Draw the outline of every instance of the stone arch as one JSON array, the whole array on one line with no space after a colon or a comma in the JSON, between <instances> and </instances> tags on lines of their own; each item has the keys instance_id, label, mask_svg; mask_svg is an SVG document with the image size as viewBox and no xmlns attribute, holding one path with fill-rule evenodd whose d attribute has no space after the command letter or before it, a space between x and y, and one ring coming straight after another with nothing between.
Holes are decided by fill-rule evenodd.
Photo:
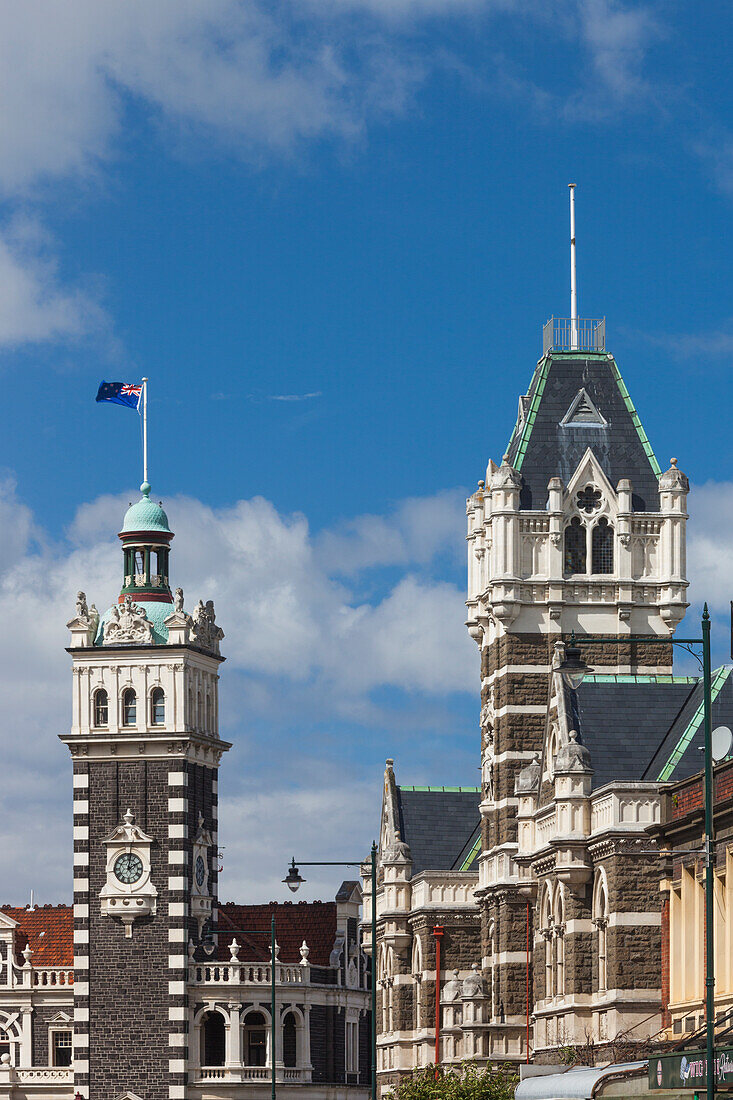
<instances>
[{"instance_id":1,"label":"stone arch","mask_svg":"<svg viewBox=\"0 0 733 1100\"><path fill-rule=\"evenodd\" d=\"M244 1064L248 1066L261 1067L271 1064L272 1050L272 1024L271 1015L264 1005L258 1004L252 1004L244 1011L241 1018L242 1036L242 1056Z\"/></svg>"},{"instance_id":2,"label":"stone arch","mask_svg":"<svg viewBox=\"0 0 733 1100\"><path fill-rule=\"evenodd\" d=\"M302 1065L304 1060L305 1018L301 1010L294 1003L283 1006L281 1026L282 1030L282 1051L283 1063L286 1068L294 1068Z\"/></svg>"}]
</instances>

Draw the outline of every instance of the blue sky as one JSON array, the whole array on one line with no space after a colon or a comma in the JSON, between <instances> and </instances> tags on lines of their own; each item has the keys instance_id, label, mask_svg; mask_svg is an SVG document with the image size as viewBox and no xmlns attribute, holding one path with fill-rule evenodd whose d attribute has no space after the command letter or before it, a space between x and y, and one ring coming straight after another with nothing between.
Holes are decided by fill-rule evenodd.
<instances>
[{"instance_id":1,"label":"blue sky","mask_svg":"<svg viewBox=\"0 0 733 1100\"><path fill-rule=\"evenodd\" d=\"M0 12L0 365L4 389L2 590L5 613L46 685L32 722L47 772L37 771L12 736L24 702L13 657L6 662L7 718L18 790L13 829L28 833L20 793L32 774L43 823L65 823L67 804L53 780L64 758L54 736L67 720L66 605L79 584L100 604L113 598L119 570L113 532L140 477L138 424L127 410L93 404L99 380L150 377L151 481L170 509L178 577L192 596L213 594L231 648L222 683L227 735L238 744L222 778L232 895L260 897L277 889L273 870L303 815L311 822L303 842L334 859L340 840L360 852L375 833L383 757L394 756L405 782L476 782L476 659L461 626L464 567L462 499L504 447L541 346L541 323L568 311L568 181L576 181L580 314L607 317L607 337L663 467L673 453L696 486L715 482L691 500L693 593L708 596L719 614L719 659L726 657L723 623L732 510L729 360L733 351L730 232L733 197L729 5L568 0L564 3L499 0L200 0L115 3L29 3ZM69 892L62 844L39 863L6 869L18 896L40 878L53 898ZM263 828L275 856L253 855L244 838Z\"/></svg>"}]
</instances>

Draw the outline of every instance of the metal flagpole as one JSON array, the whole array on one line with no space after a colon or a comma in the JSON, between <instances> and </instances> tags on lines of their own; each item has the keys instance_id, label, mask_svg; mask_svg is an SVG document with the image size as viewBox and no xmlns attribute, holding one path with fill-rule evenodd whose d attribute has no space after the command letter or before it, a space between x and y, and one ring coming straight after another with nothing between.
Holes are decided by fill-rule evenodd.
<instances>
[{"instance_id":1,"label":"metal flagpole","mask_svg":"<svg viewBox=\"0 0 733 1100\"><path fill-rule=\"evenodd\" d=\"M147 438L147 386L148 380L145 376L142 380L143 386L143 456L144 474L143 481L148 484L148 461Z\"/></svg>"},{"instance_id":2,"label":"metal flagpole","mask_svg":"<svg viewBox=\"0 0 733 1100\"><path fill-rule=\"evenodd\" d=\"M574 192L576 184L572 183L568 185L570 190L570 225L571 249L571 350L577 350L579 345L578 334L577 293L576 278L576 251L575 228L575 215Z\"/></svg>"}]
</instances>

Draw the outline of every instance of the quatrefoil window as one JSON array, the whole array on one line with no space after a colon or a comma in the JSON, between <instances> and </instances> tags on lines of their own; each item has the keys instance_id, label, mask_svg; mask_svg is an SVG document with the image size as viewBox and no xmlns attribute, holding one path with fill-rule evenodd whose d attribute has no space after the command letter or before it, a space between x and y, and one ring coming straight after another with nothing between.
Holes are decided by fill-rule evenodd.
<instances>
[{"instance_id":1,"label":"quatrefoil window","mask_svg":"<svg viewBox=\"0 0 733 1100\"><path fill-rule=\"evenodd\" d=\"M602 499L602 495L600 491L589 485L577 495L576 499L579 510L583 511L587 514L591 514L600 508Z\"/></svg>"}]
</instances>

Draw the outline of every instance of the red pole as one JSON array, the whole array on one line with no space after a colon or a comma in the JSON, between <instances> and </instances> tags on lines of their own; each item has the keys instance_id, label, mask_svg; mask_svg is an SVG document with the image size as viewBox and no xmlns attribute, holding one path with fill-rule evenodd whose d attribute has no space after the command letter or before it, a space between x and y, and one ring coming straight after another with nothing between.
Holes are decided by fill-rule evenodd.
<instances>
[{"instance_id":1,"label":"red pole","mask_svg":"<svg viewBox=\"0 0 733 1100\"><path fill-rule=\"evenodd\" d=\"M526 910L526 1061L529 1065L530 1059L530 905L527 901Z\"/></svg>"},{"instance_id":2,"label":"red pole","mask_svg":"<svg viewBox=\"0 0 733 1100\"><path fill-rule=\"evenodd\" d=\"M434 926L433 933L436 943L436 969L435 992L435 1079L438 1080L440 1060L440 1028L441 1024L440 1003L441 959L441 943L444 932L443 926Z\"/></svg>"}]
</instances>

